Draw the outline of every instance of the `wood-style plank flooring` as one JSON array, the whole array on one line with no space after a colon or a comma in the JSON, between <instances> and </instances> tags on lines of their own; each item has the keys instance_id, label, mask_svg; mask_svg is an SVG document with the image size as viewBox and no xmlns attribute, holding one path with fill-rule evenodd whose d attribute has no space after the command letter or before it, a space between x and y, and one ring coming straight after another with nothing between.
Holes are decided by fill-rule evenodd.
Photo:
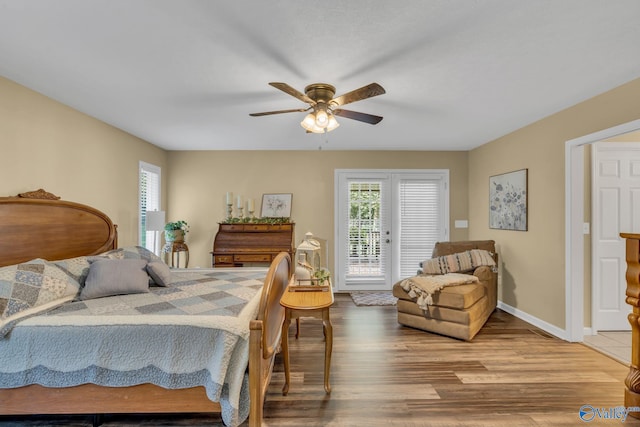
<instances>
[{"instance_id":1,"label":"wood-style plank flooring","mask_svg":"<svg viewBox=\"0 0 640 427\"><path fill-rule=\"evenodd\" d=\"M331 310L334 336L330 395L325 394L323 386L323 360L324 344L321 320L302 319L301 338L295 339L295 321L290 330L291 387L287 396L281 394L284 378L281 358L277 360L265 407L265 425L302 427L335 426L374 427L378 426L507 427L519 426L640 425L640 421L629 417L625 421L597 416L589 423L580 419L579 410L584 405L606 410L624 405L624 380L628 371L626 366L581 344L562 341L502 311L496 311L483 329L472 342L465 342L400 326L397 322L395 307L356 307L348 295L340 294ZM223 426L218 415L185 414L181 415L106 415L103 426ZM38 416L34 417L0 417L0 426L91 426L91 417Z\"/></svg>"}]
</instances>

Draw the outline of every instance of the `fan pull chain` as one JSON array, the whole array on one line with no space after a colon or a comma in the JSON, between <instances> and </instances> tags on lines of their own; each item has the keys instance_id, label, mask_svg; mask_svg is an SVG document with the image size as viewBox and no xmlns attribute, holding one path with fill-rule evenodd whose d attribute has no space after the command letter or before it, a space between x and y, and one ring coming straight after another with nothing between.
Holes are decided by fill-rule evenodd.
<instances>
[{"instance_id":1,"label":"fan pull chain","mask_svg":"<svg viewBox=\"0 0 640 427\"><path fill-rule=\"evenodd\" d=\"M324 141L328 146L328 133L326 129L327 128L325 128L323 133L325 137L325 141ZM319 145L318 148L319 151L322 151L322 145Z\"/></svg>"}]
</instances>

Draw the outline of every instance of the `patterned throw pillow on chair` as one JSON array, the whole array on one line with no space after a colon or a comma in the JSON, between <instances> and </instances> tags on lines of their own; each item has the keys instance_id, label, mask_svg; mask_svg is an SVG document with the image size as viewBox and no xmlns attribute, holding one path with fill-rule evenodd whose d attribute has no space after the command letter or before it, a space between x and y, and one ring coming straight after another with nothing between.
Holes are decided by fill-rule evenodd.
<instances>
[{"instance_id":1,"label":"patterned throw pillow on chair","mask_svg":"<svg viewBox=\"0 0 640 427\"><path fill-rule=\"evenodd\" d=\"M494 266L496 265L491 253L489 251L477 249L454 254L442 256L426 260L422 264L422 274L441 274L471 271L480 266Z\"/></svg>"}]
</instances>

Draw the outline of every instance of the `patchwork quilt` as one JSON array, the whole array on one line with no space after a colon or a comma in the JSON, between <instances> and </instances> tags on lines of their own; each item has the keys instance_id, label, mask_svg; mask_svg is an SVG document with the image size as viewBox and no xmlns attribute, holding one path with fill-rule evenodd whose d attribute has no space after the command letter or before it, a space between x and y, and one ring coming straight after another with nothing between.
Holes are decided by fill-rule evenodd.
<instances>
[{"instance_id":1,"label":"patchwork quilt","mask_svg":"<svg viewBox=\"0 0 640 427\"><path fill-rule=\"evenodd\" d=\"M249 410L248 367L249 322L256 317L266 268L172 270L172 284L166 287L150 287L148 293L114 296L67 303L46 313L23 320L14 327L8 338L0 341L0 388L12 388L37 383L49 387L67 387L87 383L109 386L129 386L149 382L169 389L204 386L210 400L220 402L224 424L235 427L247 419Z\"/></svg>"}]
</instances>

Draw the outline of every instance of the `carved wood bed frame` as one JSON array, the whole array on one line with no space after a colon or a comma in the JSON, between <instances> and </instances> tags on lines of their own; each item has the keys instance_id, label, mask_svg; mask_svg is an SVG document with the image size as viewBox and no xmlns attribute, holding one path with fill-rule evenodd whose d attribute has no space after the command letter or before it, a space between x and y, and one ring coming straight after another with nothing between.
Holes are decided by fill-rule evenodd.
<instances>
[{"instance_id":1,"label":"carved wood bed frame","mask_svg":"<svg viewBox=\"0 0 640 427\"><path fill-rule=\"evenodd\" d=\"M117 247L117 229L108 216L89 206L61 200L57 196L42 190L17 195L16 197L0 197L0 267L39 258L55 260L87 255L95 255ZM46 414L164 413L221 412L220 405L208 399L203 387L180 389L166 389L150 384L127 387L109 387L88 384L67 388L49 388L37 385L11 389L0 389L0 415L15 415ZM268 271L263 289L257 319L250 322L249 365L250 406L249 426L256 427L262 424L263 404L272 371L276 353L279 348L284 311L279 302L291 276L291 260L289 254L282 252L275 258Z\"/></svg>"}]
</instances>

